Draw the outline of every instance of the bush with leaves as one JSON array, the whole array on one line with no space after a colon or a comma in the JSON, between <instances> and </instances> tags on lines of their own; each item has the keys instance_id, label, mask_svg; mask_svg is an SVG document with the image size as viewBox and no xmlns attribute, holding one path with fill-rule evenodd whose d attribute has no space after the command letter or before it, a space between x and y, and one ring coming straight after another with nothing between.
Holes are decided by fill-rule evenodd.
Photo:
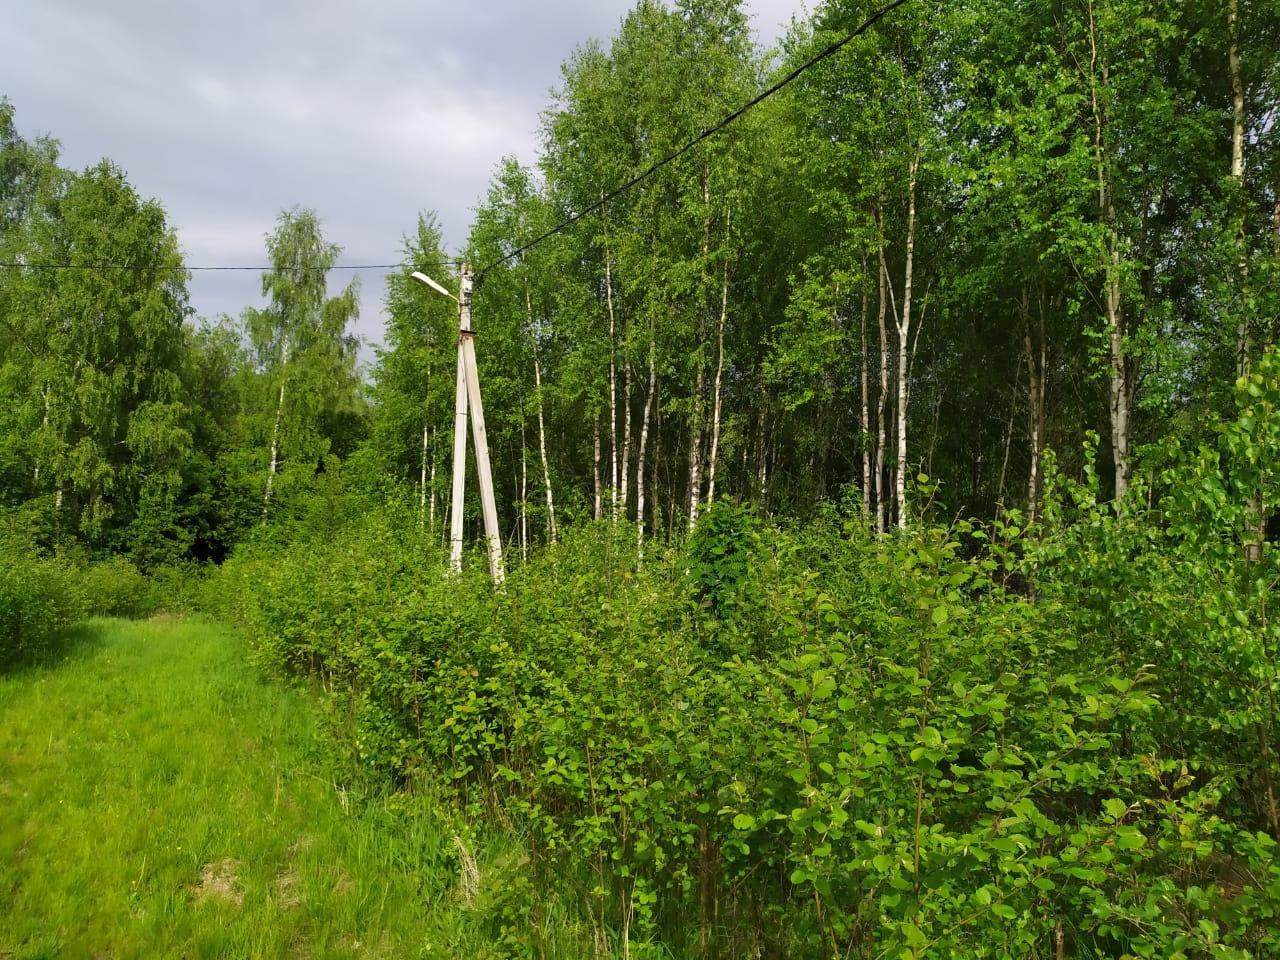
<instances>
[{"instance_id":1,"label":"bush with leaves","mask_svg":"<svg viewBox=\"0 0 1280 960\"><path fill-rule=\"evenodd\" d=\"M1133 514L1113 515L1058 478L1040 540L1013 528L964 524L879 538L832 513L802 528L776 529L734 504L714 504L687 543L635 555L635 531L620 523L582 526L511 572L504 590L492 591L478 562L451 578L433 538L418 530L411 505L390 506L320 543L242 549L218 575L214 590L233 601L265 665L311 679L327 696L360 761L408 784L423 776L445 782L472 815L505 817L527 836L532 897L548 884L573 887L596 936L627 941L634 956L665 949L683 955L1023 956L1027 955L1246 956L1273 949L1280 871L1265 812L1270 761L1247 748L1270 723L1257 673L1256 588L1215 599L1219 632L1186 647L1208 616L1188 611L1169 543L1214 542L1168 507L1161 535L1142 531ZM1242 582L1234 551L1214 547L1200 569ZM1245 692L1226 689L1237 667L1256 685ZM1220 658L1190 678L1191 656Z\"/></svg>"},{"instance_id":2,"label":"bush with leaves","mask_svg":"<svg viewBox=\"0 0 1280 960\"><path fill-rule=\"evenodd\" d=\"M38 659L50 652L53 642L61 628L83 615L82 597L75 584L74 572L70 565L56 558L41 555L16 522L0 536L0 668ZM0 522L10 518L6 515L0 515Z\"/></svg>"}]
</instances>

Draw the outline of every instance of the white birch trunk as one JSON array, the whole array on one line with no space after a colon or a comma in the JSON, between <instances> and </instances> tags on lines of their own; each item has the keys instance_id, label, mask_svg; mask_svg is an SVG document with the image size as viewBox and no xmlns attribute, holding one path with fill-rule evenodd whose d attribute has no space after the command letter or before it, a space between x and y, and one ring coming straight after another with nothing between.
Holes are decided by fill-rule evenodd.
<instances>
[{"instance_id":1,"label":"white birch trunk","mask_svg":"<svg viewBox=\"0 0 1280 960\"><path fill-rule=\"evenodd\" d=\"M695 383L694 414L690 429L688 512L688 528L691 532L696 525L701 499L703 431L701 411L701 399L705 384L704 372L699 359Z\"/></svg>"},{"instance_id":2,"label":"white birch trunk","mask_svg":"<svg viewBox=\"0 0 1280 960\"><path fill-rule=\"evenodd\" d=\"M436 479L437 459L434 453L434 443L431 444L432 451L429 480L430 491L429 510L429 522L430 528L434 530L436 526ZM434 431L432 431L432 441L434 441Z\"/></svg>"},{"instance_id":3,"label":"white birch trunk","mask_svg":"<svg viewBox=\"0 0 1280 960\"><path fill-rule=\"evenodd\" d=\"M653 448L653 464L650 473L649 507L651 514L650 536L655 539L662 535L660 502L659 495L660 489L658 468L660 463L661 451L661 434L662 422L659 392L661 388L661 384L655 384L655 390L653 416L654 428L656 432Z\"/></svg>"},{"instance_id":4,"label":"white birch trunk","mask_svg":"<svg viewBox=\"0 0 1280 960\"><path fill-rule=\"evenodd\" d=\"M528 507L528 483L527 446L525 442L523 422L521 428L520 499L520 525L521 557L522 561L527 561L528 555L528 525L527 521Z\"/></svg>"},{"instance_id":5,"label":"white birch trunk","mask_svg":"<svg viewBox=\"0 0 1280 960\"><path fill-rule=\"evenodd\" d=\"M600 464L601 460L601 440L598 413L593 419L593 496L594 508L593 517L598 522L602 517L602 500Z\"/></svg>"},{"instance_id":6,"label":"white birch trunk","mask_svg":"<svg viewBox=\"0 0 1280 960\"><path fill-rule=\"evenodd\" d=\"M273 491L274 480L278 470L279 454L279 436L283 407L285 399L285 381L282 380L279 390L277 409L275 414L270 451L269 471L265 487L263 506L263 522L266 522L268 510Z\"/></svg>"},{"instance_id":7,"label":"white birch trunk","mask_svg":"<svg viewBox=\"0 0 1280 960\"><path fill-rule=\"evenodd\" d=\"M1047 362L1043 307L1041 302L1038 336L1033 335L1029 306L1024 306L1026 317L1024 340L1029 376L1028 423L1030 442L1030 468L1028 482L1028 522L1034 524L1038 518L1039 503L1042 487L1042 474L1041 465L1043 454L1045 419L1045 397Z\"/></svg>"},{"instance_id":8,"label":"white birch trunk","mask_svg":"<svg viewBox=\"0 0 1280 960\"><path fill-rule=\"evenodd\" d=\"M269 506L273 491L274 480L278 470L279 458L279 436L286 391L288 354L288 341L286 337L281 343L280 360L280 369L281 381L279 389L277 409L275 413L270 451L269 471L265 486L263 505L263 524L267 519Z\"/></svg>"},{"instance_id":9,"label":"white birch trunk","mask_svg":"<svg viewBox=\"0 0 1280 960\"><path fill-rule=\"evenodd\" d=\"M897 324L899 344L897 379L898 410L896 489L897 511L897 526L901 529L908 527L909 509L905 489L905 476L907 467L909 342L912 300L917 178L920 158L918 148L909 165L909 183L904 280L904 294L901 315Z\"/></svg>"},{"instance_id":10,"label":"white birch trunk","mask_svg":"<svg viewBox=\"0 0 1280 960\"><path fill-rule=\"evenodd\" d=\"M540 361L535 348L534 357L535 385L537 402L536 407L539 436L539 450L543 475L547 517L549 543L556 544L558 535L552 485L547 451Z\"/></svg>"},{"instance_id":11,"label":"white birch trunk","mask_svg":"<svg viewBox=\"0 0 1280 960\"><path fill-rule=\"evenodd\" d=\"M885 454L887 442L887 420L886 411L889 382L890 357L886 325L888 270L884 247L882 243L879 250L879 299L878 316L880 359L876 414L877 420L877 436L875 460L876 520L876 533L884 533L888 525L889 503L885 488Z\"/></svg>"},{"instance_id":12,"label":"white birch trunk","mask_svg":"<svg viewBox=\"0 0 1280 960\"><path fill-rule=\"evenodd\" d=\"M696 524L701 501L704 437L703 409L705 382L705 364L702 349L705 343L707 303L703 302L698 312L698 339L695 355L696 374L691 406L688 493L688 528L691 532ZM702 188L704 207L704 234L701 249L704 266L710 252L711 204L709 167L704 163L702 170ZM704 285L708 280L705 265L703 269Z\"/></svg>"},{"instance_id":13,"label":"white birch trunk","mask_svg":"<svg viewBox=\"0 0 1280 960\"><path fill-rule=\"evenodd\" d=\"M43 409L42 426L41 430L42 436L47 432L50 416L50 399L48 385L42 388ZM33 486L38 487L41 474L41 460L37 457L34 465Z\"/></svg>"},{"instance_id":14,"label":"white birch trunk","mask_svg":"<svg viewBox=\"0 0 1280 960\"><path fill-rule=\"evenodd\" d=\"M557 541L557 528L555 516L554 502L547 450L540 361L529 288L526 280L524 287L526 303L526 312L532 349L535 378L535 396L539 438L539 448L547 513L547 529L549 542L554 545Z\"/></svg>"},{"instance_id":15,"label":"white birch trunk","mask_svg":"<svg viewBox=\"0 0 1280 960\"><path fill-rule=\"evenodd\" d=\"M724 360L724 336L727 319L728 263L727 258L723 268L721 307L717 331L717 362L713 387L713 413L711 443L708 467L708 482L707 503L714 503L720 436L722 393L721 389Z\"/></svg>"},{"instance_id":16,"label":"white birch trunk","mask_svg":"<svg viewBox=\"0 0 1280 960\"><path fill-rule=\"evenodd\" d=\"M429 439L429 426L424 422L422 433L420 472L420 489L418 519L419 530L422 530L426 522L427 488L428 455Z\"/></svg>"},{"instance_id":17,"label":"white birch trunk","mask_svg":"<svg viewBox=\"0 0 1280 960\"><path fill-rule=\"evenodd\" d=\"M864 286L861 308L860 333L861 348L860 361L860 414L859 419L862 468L862 509L864 520L869 520L872 514L870 427L867 325L868 303L868 295Z\"/></svg>"},{"instance_id":18,"label":"white birch trunk","mask_svg":"<svg viewBox=\"0 0 1280 960\"><path fill-rule=\"evenodd\" d=\"M1090 60L1089 74L1090 98L1094 121L1094 144L1098 206L1107 230L1103 257L1105 300L1109 353L1109 414L1114 471L1115 500L1123 500L1128 490L1130 471L1130 399L1132 390L1120 272L1121 260L1116 214L1107 179L1105 133L1107 122L1097 86L1099 70L1104 84L1109 80L1109 70L1099 56L1093 5L1091 1L1087 7Z\"/></svg>"},{"instance_id":19,"label":"white birch trunk","mask_svg":"<svg viewBox=\"0 0 1280 960\"><path fill-rule=\"evenodd\" d=\"M636 511L638 556L642 557L645 528L645 491L644 487L647 445L648 441L652 408L656 385L656 339L651 325L650 336L648 371L648 384L641 423L636 465Z\"/></svg>"},{"instance_id":20,"label":"white birch trunk","mask_svg":"<svg viewBox=\"0 0 1280 960\"><path fill-rule=\"evenodd\" d=\"M623 433L621 451L620 483L619 490L621 515L625 518L628 514L629 503L631 438L632 430L631 389L630 375L631 369L624 344L623 354L622 401ZM626 337L624 332L624 343Z\"/></svg>"},{"instance_id":21,"label":"white birch trunk","mask_svg":"<svg viewBox=\"0 0 1280 960\"><path fill-rule=\"evenodd\" d=\"M610 458L611 480L610 485L611 519L616 522L618 518L619 506L618 486L619 480L619 449L617 432L616 339L616 325L612 289L610 256L606 244L605 257L606 285L606 298L609 323L609 374Z\"/></svg>"},{"instance_id":22,"label":"white birch trunk","mask_svg":"<svg viewBox=\"0 0 1280 960\"><path fill-rule=\"evenodd\" d=\"M1123 500L1128 491L1130 471L1130 421L1128 371L1128 362L1123 325L1124 320L1121 290L1118 276L1120 265L1118 241L1112 236L1106 283L1106 305L1108 322L1110 366L1109 391L1109 411L1112 434L1112 448L1115 474L1115 496L1117 501Z\"/></svg>"},{"instance_id":23,"label":"white birch trunk","mask_svg":"<svg viewBox=\"0 0 1280 960\"><path fill-rule=\"evenodd\" d=\"M1228 24L1230 37L1229 64L1233 102L1231 175L1236 187L1238 209L1243 210L1245 202L1245 143L1246 111L1245 90L1241 65L1239 0L1228 0ZM1249 313L1245 308L1249 267L1248 250L1244 219L1240 216L1237 229L1239 284L1242 289L1240 316L1237 332L1237 373L1239 377L1248 377L1252 370L1253 344ZM1266 513L1261 495L1256 493L1248 499L1245 541L1245 559L1250 562L1260 562L1266 530Z\"/></svg>"}]
</instances>

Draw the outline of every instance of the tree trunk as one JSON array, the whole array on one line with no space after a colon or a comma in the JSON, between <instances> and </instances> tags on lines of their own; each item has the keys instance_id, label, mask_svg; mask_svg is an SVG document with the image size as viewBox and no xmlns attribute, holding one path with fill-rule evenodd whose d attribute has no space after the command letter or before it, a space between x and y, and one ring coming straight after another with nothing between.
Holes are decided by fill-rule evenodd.
<instances>
[{"instance_id":1,"label":"tree trunk","mask_svg":"<svg viewBox=\"0 0 1280 960\"><path fill-rule=\"evenodd\" d=\"M279 396L274 421L270 452L269 471L264 492L263 511L263 523L267 520L269 506L273 491L274 480L278 470L279 456L279 437L285 394L286 381L282 379L279 390Z\"/></svg>"},{"instance_id":2,"label":"tree trunk","mask_svg":"<svg viewBox=\"0 0 1280 960\"><path fill-rule=\"evenodd\" d=\"M691 403L688 499L688 530L692 530L696 524L701 498L704 439L703 411L705 382L705 361L703 348L706 340L706 322L710 304L705 300L709 279L705 265L710 255L711 206L710 177L709 167L703 162L701 181L704 207L703 234L701 249L703 264L703 301L698 311L698 331L694 355L695 365L695 383Z\"/></svg>"},{"instance_id":3,"label":"tree trunk","mask_svg":"<svg viewBox=\"0 0 1280 960\"><path fill-rule=\"evenodd\" d=\"M724 362L724 339L727 316L728 276L728 262L726 258L723 269L720 315L717 330L717 360L713 388L713 413L711 443L708 470L708 482L707 503L713 503L715 496L716 476L718 459L722 404L722 377Z\"/></svg>"},{"instance_id":4,"label":"tree trunk","mask_svg":"<svg viewBox=\"0 0 1280 960\"><path fill-rule=\"evenodd\" d=\"M631 436L632 432L631 389L630 375L631 368L624 344L623 354L622 399L621 411L623 419L623 429L619 494L621 515L625 519L628 515L629 504ZM624 342L627 336L624 330Z\"/></svg>"},{"instance_id":5,"label":"tree trunk","mask_svg":"<svg viewBox=\"0 0 1280 960\"><path fill-rule=\"evenodd\" d=\"M42 387L43 412L41 431L43 435L47 430L50 417L50 398L48 385ZM38 455L35 461L33 479L33 487L38 488L41 472L41 462Z\"/></svg>"},{"instance_id":6,"label":"tree trunk","mask_svg":"<svg viewBox=\"0 0 1280 960\"><path fill-rule=\"evenodd\" d=\"M539 448L544 484L545 497L547 512L547 524L549 543L556 544L558 534L547 450L540 362L536 348L534 352L534 363L537 419L539 435ZM597 512L599 503L598 482L597 484ZM597 438L597 459L598 457L598 436Z\"/></svg>"},{"instance_id":7,"label":"tree trunk","mask_svg":"<svg viewBox=\"0 0 1280 960\"><path fill-rule=\"evenodd\" d=\"M1042 477L1041 464L1043 452L1045 416L1046 344L1044 326L1044 305L1040 303L1038 336L1034 334L1027 294L1024 287L1023 293L1024 347L1029 375L1028 424L1030 443L1030 463L1028 483L1028 524L1034 524L1038 518L1039 501L1042 490Z\"/></svg>"},{"instance_id":8,"label":"tree trunk","mask_svg":"<svg viewBox=\"0 0 1280 960\"><path fill-rule=\"evenodd\" d=\"M904 293L901 316L897 324L899 348L897 379L898 413L896 487L897 515L897 525L901 530L907 526L909 513L905 490L905 474L907 467L908 418L908 386L909 352L908 348L911 320L916 207L917 176L920 156L918 147L909 165L909 184L904 279Z\"/></svg>"},{"instance_id":9,"label":"tree trunk","mask_svg":"<svg viewBox=\"0 0 1280 960\"><path fill-rule=\"evenodd\" d=\"M420 489L418 519L418 524L420 532L424 528L426 520L427 486L427 470L429 431L428 425L424 423L422 431L421 459L420 468Z\"/></svg>"},{"instance_id":10,"label":"tree trunk","mask_svg":"<svg viewBox=\"0 0 1280 960\"><path fill-rule=\"evenodd\" d=\"M690 433L688 488L688 529L692 530L696 524L701 500L702 470L703 465L702 458L704 442L704 426L702 422L702 395L705 385L705 379L701 360L699 358L695 382ZM701 353L701 342L697 352Z\"/></svg>"},{"instance_id":11,"label":"tree trunk","mask_svg":"<svg viewBox=\"0 0 1280 960\"><path fill-rule=\"evenodd\" d=\"M859 418L862 476L862 509L864 520L869 521L872 514L871 463L869 401L869 387L867 341L868 294L864 285L861 309L860 334L861 339L860 382L860 414ZM864 258L863 269L865 274L866 264Z\"/></svg>"},{"instance_id":12,"label":"tree trunk","mask_svg":"<svg viewBox=\"0 0 1280 960\"><path fill-rule=\"evenodd\" d=\"M652 413L654 436L653 447L654 453L650 484L649 499L652 518L650 537L656 539L667 533L661 527L660 478L659 469L661 462L663 421L660 397L661 384L655 380L653 392L654 400Z\"/></svg>"},{"instance_id":13,"label":"tree trunk","mask_svg":"<svg viewBox=\"0 0 1280 960\"><path fill-rule=\"evenodd\" d=\"M656 385L656 339L651 325L648 367L648 384L641 423L636 465L636 511L638 556L642 556L645 527L645 491L644 487L647 446L650 426L650 420Z\"/></svg>"},{"instance_id":14,"label":"tree trunk","mask_svg":"<svg viewBox=\"0 0 1280 960\"><path fill-rule=\"evenodd\" d=\"M1120 271L1121 262L1117 218L1108 183L1105 134L1107 119L1098 91L1099 70L1103 84L1109 82L1109 69L1099 56L1093 2L1086 7L1090 52L1089 85L1094 124L1094 145L1099 210L1106 228L1105 248L1103 252L1105 297L1109 350L1109 413L1115 484L1115 497L1118 502L1127 494L1130 474L1131 423L1130 416L1133 393L1131 363L1128 352Z\"/></svg>"},{"instance_id":15,"label":"tree trunk","mask_svg":"<svg viewBox=\"0 0 1280 960\"><path fill-rule=\"evenodd\" d=\"M605 257L606 285L606 298L609 322L609 422L611 479L610 486L611 518L614 522L618 519L619 503L618 489L619 477L619 449L617 432L616 335L616 325L612 291L611 265L608 249L606 242Z\"/></svg>"},{"instance_id":16,"label":"tree trunk","mask_svg":"<svg viewBox=\"0 0 1280 960\"><path fill-rule=\"evenodd\" d=\"M602 518L602 501L600 465L601 459L601 440L598 413L593 419L593 498L594 506L593 517L597 522Z\"/></svg>"},{"instance_id":17,"label":"tree trunk","mask_svg":"<svg viewBox=\"0 0 1280 960\"><path fill-rule=\"evenodd\" d=\"M528 479L527 448L523 418L521 424L520 500L520 515L519 519L522 562L528 560L528 525L527 521L528 509Z\"/></svg>"},{"instance_id":18,"label":"tree trunk","mask_svg":"<svg viewBox=\"0 0 1280 960\"><path fill-rule=\"evenodd\" d=\"M1130 405L1131 390L1127 378L1128 362L1123 325L1122 301L1118 278L1119 265L1119 249L1113 237L1109 262L1107 285L1107 310L1109 333L1110 373L1110 417L1115 480L1115 497L1118 502L1127 495L1130 475L1130 444L1131 440Z\"/></svg>"},{"instance_id":19,"label":"tree trunk","mask_svg":"<svg viewBox=\"0 0 1280 960\"><path fill-rule=\"evenodd\" d=\"M434 529L436 525L436 486L435 482L437 463L437 459L434 453L434 442L431 445L432 451L429 480L430 488L429 515L429 523L431 528ZM434 430L432 436L432 442L434 439Z\"/></svg>"},{"instance_id":20,"label":"tree trunk","mask_svg":"<svg viewBox=\"0 0 1280 960\"><path fill-rule=\"evenodd\" d=\"M1240 313L1237 330L1237 377L1247 377L1251 374L1253 350L1251 320L1246 304L1249 267L1247 238L1243 212L1245 208L1245 140L1246 114L1245 91L1241 65L1239 0L1228 0L1228 24L1230 37L1229 66L1233 99L1231 176L1235 186L1234 202L1238 211L1236 233L1240 295L1237 299ZM1266 524L1265 510L1260 495L1255 494L1248 499L1244 550L1246 561L1255 563L1261 560Z\"/></svg>"},{"instance_id":21,"label":"tree trunk","mask_svg":"<svg viewBox=\"0 0 1280 960\"><path fill-rule=\"evenodd\" d=\"M761 402L758 410L755 446L756 450L756 499L763 504L766 478L766 435L767 399L762 373L758 378L757 392Z\"/></svg>"},{"instance_id":22,"label":"tree trunk","mask_svg":"<svg viewBox=\"0 0 1280 960\"><path fill-rule=\"evenodd\" d=\"M887 442L887 415L886 411L889 382L890 357L886 325L888 269L883 242L879 246L879 295L878 318L880 361L876 414L877 420L877 438L875 456L875 501L877 533L883 533L887 530L889 504L885 489L885 454ZM877 222L884 226L877 210Z\"/></svg>"},{"instance_id":23,"label":"tree trunk","mask_svg":"<svg viewBox=\"0 0 1280 960\"><path fill-rule=\"evenodd\" d=\"M1245 93L1241 65L1239 14L1239 0L1228 0L1228 22L1230 38L1229 66L1233 99L1231 177L1235 184L1237 209L1243 210L1245 179L1245 134L1246 118ZM1237 376L1246 376L1250 373L1252 348L1249 318L1241 302L1241 313L1237 334ZM1247 277L1247 249L1243 217L1239 217L1237 228L1238 257L1241 282Z\"/></svg>"},{"instance_id":24,"label":"tree trunk","mask_svg":"<svg viewBox=\"0 0 1280 960\"><path fill-rule=\"evenodd\" d=\"M778 458L778 439L780 414L775 413L771 420L770 428L768 432L768 443L767 464L762 505L765 515L769 516L769 506L771 489L769 485L772 478L776 475Z\"/></svg>"},{"instance_id":25,"label":"tree trunk","mask_svg":"<svg viewBox=\"0 0 1280 960\"><path fill-rule=\"evenodd\" d=\"M286 390L288 354L288 341L286 337L281 343L280 356L280 372L281 380L279 389L277 409L275 413L270 451L269 471L265 486L263 505L263 524L267 521L269 506L273 491L274 481L279 465L279 436Z\"/></svg>"},{"instance_id":26,"label":"tree trunk","mask_svg":"<svg viewBox=\"0 0 1280 960\"><path fill-rule=\"evenodd\" d=\"M540 363L537 334L535 328L529 287L526 279L524 286L526 305L526 315L533 358L535 378L535 397L538 426L540 459L542 468L547 516L547 529L549 542L554 545L557 540L557 529L547 450Z\"/></svg>"},{"instance_id":27,"label":"tree trunk","mask_svg":"<svg viewBox=\"0 0 1280 960\"><path fill-rule=\"evenodd\" d=\"M679 466L677 460L679 445L679 439L677 435L672 437L668 459L668 492L665 522L667 542L669 543L672 535L676 528L676 509L678 498L676 475Z\"/></svg>"},{"instance_id":28,"label":"tree trunk","mask_svg":"<svg viewBox=\"0 0 1280 960\"><path fill-rule=\"evenodd\" d=\"M1022 363L1021 358L1015 371L1015 381L1013 389L1012 407L1007 421L1003 445L1003 453L1000 471L998 476L997 497L997 517L1004 512L1004 495L1007 470L1010 456L1018 396L1018 390ZM975 474L973 486L977 490L980 480L980 476Z\"/></svg>"},{"instance_id":29,"label":"tree trunk","mask_svg":"<svg viewBox=\"0 0 1280 960\"><path fill-rule=\"evenodd\" d=\"M933 477L933 460L939 433L940 413L945 397L945 391L940 384L933 397L933 414L931 421L929 443L923 473Z\"/></svg>"}]
</instances>

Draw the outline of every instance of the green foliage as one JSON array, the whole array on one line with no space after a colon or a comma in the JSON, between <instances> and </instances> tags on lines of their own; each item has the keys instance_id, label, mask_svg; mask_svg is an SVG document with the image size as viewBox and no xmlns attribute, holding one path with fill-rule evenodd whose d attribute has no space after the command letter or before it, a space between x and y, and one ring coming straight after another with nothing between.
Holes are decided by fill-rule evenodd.
<instances>
[{"instance_id":1,"label":"green foliage","mask_svg":"<svg viewBox=\"0 0 1280 960\"><path fill-rule=\"evenodd\" d=\"M1271 545L1260 542L1259 509L1280 496L1274 465L1280 452L1280 363L1272 351L1237 385L1237 418L1207 424L1216 441L1185 449L1174 443L1160 452L1162 467L1129 508L1119 512L1099 501L1093 473L1077 483L1052 471L1044 540L1028 550L1025 568L1043 595L1070 610L1083 645L1103 653L1115 670L1128 671L1154 663L1163 679L1148 741L1134 739L1135 747L1196 759L1198 781L1219 778L1231 785L1218 800L1246 823L1280 836L1280 814L1273 802L1276 672L1280 635L1270 611L1270 597L1280 572L1280 559Z\"/></svg>"},{"instance_id":2,"label":"green foliage","mask_svg":"<svg viewBox=\"0 0 1280 960\"><path fill-rule=\"evenodd\" d=\"M76 588L85 599L87 614L92 615L129 618L150 615L154 608L151 585L132 563L123 557L113 557L88 564L76 572Z\"/></svg>"},{"instance_id":3,"label":"green foliage","mask_svg":"<svg viewBox=\"0 0 1280 960\"><path fill-rule=\"evenodd\" d=\"M685 545L687 568L696 599L715 621L723 622L730 627L736 626L737 615L745 599L742 594L751 584L750 565L759 545L759 521L749 507L723 499L709 506L688 538Z\"/></svg>"},{"instance_id":4,"label":"green foliage","mask_svg":"<svg viewBox=\"0 0 1280 960\"><path fill-rule=\"evenodd\" d=\"M117 555L92 560L76 549L53 555L41 551L23 521L31 518L15 511L0 511L0 519L10 527L0 534L0 670L22 664L46 661L59 650L67 627L91 615L144 618L158 611L183 612L195 610L202 578L198 569L190 566L155 568L146 576L130 560Z\"/></svg>"},{"instance_id":5,"label":"green foliage","mask_svg":"<svg viewBox=\"0 0 1280 960\"><path fill-rule=\"evenodd\" d=\"M442 576L443 560L395 512L350 527L322 550L304 542L283 552L242 551L217 576L265 664L318 682L361 762L406 784L443 780L472 817L506 816L528 836L529 923L538 936L536 898L569 885L598 937L658 944L679 955L778 953L793 956L1051 955L1057 943L1078 954L1241 957L1273 948L1280 873L1266 802L1273 762L1257 753L1258 733L1270 736L1264 664L1253 593L1223 593L1202 614L1184 602L1192 577L1233 581L1234 552L1211 554L1199 569L1165 555L1173 542L1216 542L1192 511L1162 535L1137 533L1155 525L1097 506L1088 490L1053 479L1048 526L1033 540L1011 520L990 528L969 523L878 541L832 518L785 531L728 502L711 507L685 546L637 557L626 525L582 526L511 572L504 591L491 591L475 563L459 580ZM1239 422L1224 428L1224 449L1257 426L1257 404L1270 396L1265 366Z\"/></svg>"},{"instance_id":6,"label":"green foliage","mask_svg":"<svg viewBox=\"0 0 1280 960\"><path fill-rule=\"evenodd\" d=\"M61 628L84 614L75 582L74 571L66 564L56 559L38 556L31 545L6 537L0 540L0 669L22 662L41 658L50 652Z\"/></svg>"}]
</instances>

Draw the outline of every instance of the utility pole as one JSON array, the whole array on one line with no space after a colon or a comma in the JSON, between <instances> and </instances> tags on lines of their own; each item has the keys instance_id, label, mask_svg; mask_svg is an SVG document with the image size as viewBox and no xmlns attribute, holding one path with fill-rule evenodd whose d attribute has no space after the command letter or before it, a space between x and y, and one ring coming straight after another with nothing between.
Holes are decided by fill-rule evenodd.
<instances>
[{"instance_id":1,"label":"utility pole","mask_svg":"<svg viewBox=\"0 0 1280 960\"><path fill-rule=\"evenodd\" d=\"M458 398L455 404L464 408L469 405L471 409L472 438L475 452L491 577L495 584L502 584L505 576L482 402L479 384L473 332L471 328L470 306L473 287L473 273L470 264L464 262L461 273L459 303L459 352L464 371L466 398ZM455 450L466 441L455 439Z\"/></svg>"},{"instance_id":2,"label":"utility pole","mask_svg":"<svg viewBox=\"0 0 1280 960\"><path fill-rule=\"evenodd\" d=\"M458 297L460 334L457 351L454 436L452 474L451 536L450 564L454 574L461 573L462 565L466 436L468 414L465 367L462 346L462 330L470 330L469 302L465 306L462 297ZM459 292L468 291L465 280Z\"/></svg>"},{"instance_id":3,"label":"utility pole","mask_svg":"<svg viewBox=\"0 0 1280 960\"><path fill-rule=\"evenodd\" d=\"M461 272L459 294L455 297L430 278L416 271L412 274L414 279L457 301L459 310L459 333L457 362L451 524L451 569L460 573L462 566L463 523L466 437L468 412L470 416L491 576L495 584L503 584L505 573L475 352L474 332L471 328L471 305L474 277L470 264L464 263Z\"/></svg>"}]
</instances>

